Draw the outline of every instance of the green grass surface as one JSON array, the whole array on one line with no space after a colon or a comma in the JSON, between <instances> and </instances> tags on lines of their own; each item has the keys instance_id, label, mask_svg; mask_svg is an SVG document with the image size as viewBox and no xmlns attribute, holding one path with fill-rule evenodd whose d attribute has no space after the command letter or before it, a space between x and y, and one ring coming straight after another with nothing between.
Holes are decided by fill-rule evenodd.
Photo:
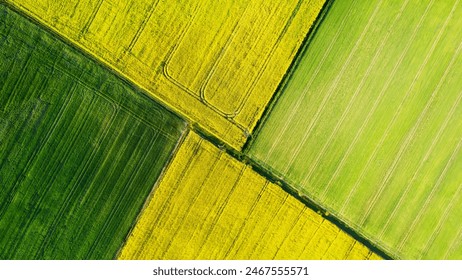
<instances>
[{"instance_id":1,"label":"green grass surface","mask_svg":"<svg viewBox=\"0 0 462 280\"><path fill-rule=\"evenodd\" d=\"M252 157L295 186L300 192L309 196L397 258L462 258L462 228L459 221L462 214L462 107L461 103L462 45L460 33L462 26L462 6L460 1L375 1L334 1L327 15L286 81L279 98L267 117L250 149Z\"/></svg>"},{"instance_id":2,"label":"green grass surface","mask_svg":"<svg viewBox=\"0 0 462 280\"><path fill-rule=\"evenodd\" d=\"M154 185L184 129L184 123L174 115L144 96L92 61L14 12L0 4L0 249L0 259L112 259L122 244L151 189Z\"/></svg>"}]
</instances>

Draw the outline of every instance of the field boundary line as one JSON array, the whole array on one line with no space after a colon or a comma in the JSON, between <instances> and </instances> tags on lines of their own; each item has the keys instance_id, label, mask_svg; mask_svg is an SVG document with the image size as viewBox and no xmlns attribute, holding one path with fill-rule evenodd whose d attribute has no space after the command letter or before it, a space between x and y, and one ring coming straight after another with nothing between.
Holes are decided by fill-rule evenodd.
<instances>
[{"instance_id":1,"label":"field boundary line","mask_svg":"<svg viewBox=\"0 0 462 280\"><path fill-rule=\"evenodd\" d=\"M235 117L241 112L260 78L263 74L266 69L268 64L273 57L275 52L281 41L284 36L291 25L294 19L299 11L302 4L303 0L299 0L295 6L292 12L286 21L281 31L272 47L268 54L265 58L263 64L259 69L257 74L246 90L246 93L237 107L237 109L232 113L226 113L206 100L205 95L205 90L208 84L209 80L208 78L201 89L202 92L203 89L203 93L201 92L201 96L203 96L205 103L209 106L216 109L219 112L226 118L231 119ZM212 73L209 79L211 79L214 73Z\"/></svg>"},{"instance_id":2,"label":"field boundary line","mask_svg":"<svg viewBox=\"0 0 462 280\"><path fill-rule=\"evenodd\" d=\"M322 204L302 193L296 188L296 184L292 182L289 182L266 165L250 157L244 152L239 152L230 148L218 139L195 127L191 129L203 139L210 142L220 149L225 149L228 154L237 160L251 167L253 171L254 171L267 180L267 183L273 183L279 186L283 190L300 202L305 206L309 208L318 214L323 218L331 222L357 241L365 246L374 253L385 259L400 259L397 255L392 254L389 250L382 245L372 241L367 237L362 234L342 219L338 217ZM232 245L229 249L225 256L226 258L231 253L235 245Z\"/></svg>"},{"instance_id":3,"label":"field boundary line","mask_svg":"<svg viewBox=\"0 0 462 280\"><path fill-rule=\"evenodd\" d=\"M375 101L359 130L343 156L339 164L338 164L334 173L329 180L320 197L321 200L325 198L325 196L330 189L334 180L338 175L359 139L363 133L371 118L381 101L386 91L390 85L393 79L396 74L398 69L401 65L405 56L406 56L409 49L412 44L416 34L420 27L420 25L417 25L412 34L410 39L407 44L400 56L391 73L391 74L382 88L379 95Z\"/></svg>"},{"instance_id":4,"label":"field boundary line","mask_svg":"<svg viewBox=\"0 0 462 280\"><path fill-rule=\"evenodd\" d=\"M306 195L295 188L293 183L288 183L266 167L262 167L258 162L253 159L248 157L244 157L244 162L251 166L253 170L265 178L270 182L275 184L291 195L305 206L309 208L318 214L323 218L331 222L357 241L364 245L370 250L385 259L398 259L398 256L394 255L379 244L372 241L367 237L366 237L342 219L338 217L330 211L321 203L319 203Z\"/></svg>"},{"instance_id":5,"label":"field boundary line","mask_svg":"<svg viewBox=\"0 0 462 280\"><path fill-rule=\"evenodd\" d=\"M333 83L329 88L327 94L323 94L324 97L314 116L310 121L310 123L301 140L297 145L297 146L291 157L284 168L282 172L285 173L291 168L294 162L300 155L300 153L309 137L313 129L318 122L320 116L324 110L325 106L330 99L334 92L334 90L337 86L340 80L343 76L347 68L350 64L354 54L356 53L360 45L363 41L365 34L368 32L371 25L383 2L383 0L381 0L376 6L369 18L368 22L362 31L358 39L356 40L354 45L345 61L343 63L339 74L337 74ZM344 16L344 21L346 18Z\"/></svg>"},{"instance_id":6,"label":"field boundary line","mask_svg":"<svg viewBox=\"0 0 462 280\"><path fill-rule=\"evenodd\" d=\"M148 127L154 135L154 137L146 137L150 139L149 144L149 149L139 156L139 158L136 163L132 170L130 176L127 181L127 186L120 191L117 195L117 197L124 197L131 187L133 188L132 181L139 175L138 172L139 168L143 165L152 149L155 144L162 134L150 127ZM99 229L99 233L96 238L93 242L91 247L89 251L87 252L86 259L90 259L91 255L100 241L104 233L107 229L111 220L115 214L121 207L123 199L117 199L117 201L111 209L109 216L105 220L104 225ZM139 139L143 139L149 131L147 128ZM138 152L134 152L130 157L131 160L134 156L136 160ZM155 162L151 163L155 165Z\"/></svg>"},{"instance_id":7,"label":"field boundary line","mask_svg":"<svg viewBox=\"0 0 462 280\"><path fill-rule=\"evenodd\" d=\"M259 135L271 112L277 102L280 98L283 90L287 85L290 79L293 75L303 55L307 50L316 34L320 25L324 19L332 5L335 0L326 0L318 15L312 25L296 53L292 61L287 70L276 89L274 93L268 102L261 116L257 122L252 132L243 146L242 151L246 154L248 153L257 136Z\"/></svg>"},{"instance_id":8,"label":"field boundary line","mask_svg":"<svg viewBox=\"0 0 462 280\"><path fill-rule=\"evenodd\" d=\"M113 259L118 259L123 249L126 245L129 238L132 234L135 228L139 223L141 217L144 212L152 199L156 190L157 190L158 186L163 180L167 171L173 163L173 159L176 158L178 151L184 142L186 138L190 131L188 129L184 129L175 145L172 150L156 181L150 190L140 209L138 209L137 214L134 221L130 227L126 235L125 236L123 241L115 254Z\"/></svg>"},{"instance_id":9,"label":"field boundary line","mask_svg":"<svg viewBox=\"0 0 462 280\"><path fill-rule=\"evenodd\" d=\"M310 239L309 242L306 243L298 258L300 258L300 256L303 256L306 250L310 248L317 247L315 246L319 244L314 244L314 247L313 245L314 239L318 233L321 234L323 234L323 230L325 230L325 227L328 227L330 221L323 219L319 225L316 229L315 233L313 235ZM341 229L334 225L333 226L338 230L336 235L335 236L335 237L329 245L329 246L325 248L325 250L320 258L321 259L327 252L334 241L337 237Z\"/></svg>"},{"instance_id":10,"label":"field boundary line","mask_svg":"<svg viewBox=\"0 0 462 280\"><path fill-rule=\"evenodd\" d=\"M166 58L165 63L162 68L162 73L164 77L174 85L188 94L202 104L225 119L225 120L239 129L245 134L247 129L245 126L237 122L231 118L227 118L226 115L222 115L215 107L209 106L203 101L200 95L178 81L169 73L169 66L176 52L180 46L190 29L199 13L202 7L201 5L197 5L194 10L194 14L191 19L182 30L178 38L177 42L167 54ZM176 114L179 115L184 119L193 119L185 114L181 112L184 110L177 110L180 112ZM177 111L176 107L167 103L169 108L170 107ZM149 89L145 91L150 92ZM160 97L157 99L162 100Z\"/></svg>"},{"instance_id":11,"label":"field boundary line","mask_svg":"<svg viewBox=\"0 0 462 280\"><path fill-rule=\"evenodd\" d=\"M335 239L334 237L327 247L321 258L322 260L326 260L324 258L328 253L333 244L337 239L338 238L340 233L342 230L336 226L334 225L333 225L336 229ZM355 241L357 240L352 239Z\"/></svg>"},{"instance_id":12,"label":"field boundary line","mask_svg":"<svg viewBox=\"0 0 462 280\"><path fill-rule=\"evenodd\" d=\"M385 252L362 235L354 230L341 220L330 214L314 201L305 196L300 195L292 186L282 181L273 173L262 167L243 153L236 150L209 133L210 129L205 129L197 126L197 123L188 121L177 109L173 110L169 103L161 100L149 94L145 88L127 77L116 70L111 68L111 63L99 60L95 54L88 49L83 47L74 40L68 39L60 34L54 29L48 26L43 22L32 16L32 12L26 10L22 7L18 7L4 0L0 0L3 3L12 10L29 20L40 28L47 31L50 35L66 45L75 52L82 55L105 70L111 73L125 85L135 90L146 99L150 101L155 101L162 108L173 115L189 122L188 126L184 127L173 153L170 155L170 159L164 167L160 176L152 188L150 195L152 197L157 189L157 187L165 178L166 170L171 167L176 154L180 148L186 137L192 131L196 132L204 139L221 149L226 151L228 154L250 166L257 173L268 180L266 184L273 182L277 184L286 192L294 197L304 205L318 213L322 217L330 221L358 241L383 258L390 259L390 255ZM322 8L325 12L319 14L308 34L306 39L315 34L318 26L326 14L330 5L335 0L327 0ZM298 51L299 53L305 49L309 45L308 40L306 40ZM149 195L139 213L141 214L150 201ZM138 224L136 222L132 224L132 229ZM131 234L132 230L129 230L127 237ZM196 153L200 146L196 145ZM231 253L232 246L227 254ZM144 244L150 240L144 240ZM293 63L299 60L294 59ZM139 251L138 256L143 252ZM266 108L271 108L271 104ZM189 167L192 162L188 162ZM124 244L121 244L121 250ZM299 57L298 53L295 58ZM286 75L291 72L289 70Z\"/></svg>"},{"instance_id":13,"label":"field boundary line","mask_svg":"<svg viewBox=\"0 0 462 280\"><path fill-rule=\"evenodd\" d=\"M161 218L167 210L167 209L171 204L172 197L168 197L170 198L166 200L162 204L162 209L153 222L149 224L149 232L152 232L155 226L157 226ZM173 163L176 156L172 156L172 160L165 168L165 172L162 177L158 179L154 186L152 191L152 195L151 199L154 195L159 186L165 178L165 176L169 168ZM191 160L182 168L182 172L178 179L178 183L180 183L184 180L186 175L190 170L193 164L197 160ZM151 236L144 236L142 241L140 245L141 250L139 250L134 254L135 258L139 259L139 256L144 252L144 248L149 248L145 245L150 239ZM193 154L196 155L200 149L202 141L204 140L200 139L194 146L192 149ZM175 188L171 188L169 191L170 194L175 194L179 188L178 186ZM185 135L182 144L178 145L178 149L176 153L180 150L182 145L186 140L188 136ZM146 208L152 200L145 200ZM188 135L192 132L188 131L186 134ZM139 215L141 217L142 213L141 211Z\"/></svg>"},{"instance_id":14,"label":"field boundary line","mask_svg":"<svg viewBox=\"0 0 462 280\"><path fill-rule=\"evenodd\" d=\"M113 66L113 63L101 57L78 41L67 37L59 33L57 29L49 25L34 13L21 5L11 3L10 0L0 0L0 3L25 18L36 26L45 31L54 38L76 52L100 67L112 75L124 85L135 91L144 98L154 103L165 111L186 122L197 129L202 131L210 137L217 139L219 139L211 133L218 133L215 128L203 125L199 123L193 118L185 114L184 111L172 106L171 101L165 100L156 95L152 94L152 91L145 86L134 80ZM234 140L227 140L230 144L220 141L222 145L226 146L229 150L238 151L233 145L241 147L246 142L238 143L236 144ZM230 124L239 129L242 130L242 126L237 123L229 122Z\"/></svg>"},{"instance_id":15,"label":"field boundary line","mask_svg":"<svg viewBox=\"0 0 462 280\"><path fill-rule=\"evenodd\" d=\"M213 136L200 129L194 127L191 129L203 139L210 142L220 149L225 149L228 154L237 160L249 166L258 174L267 180L267 183L273 183L277 185L283 190L305 206L318 214L323 218L331 222L342 230L351 237L365 246L374 253L385 259L400 259L397 255L392 254L388 248L383 247L383 245L372 241L342 219L338 217L322 204L302 193L296 188L296 183L286 181L288 180L277 174L273 170L263 163L250 157L245 151L239 152L229 147ZM223 258L228 257L232 252L235 246L236 245L232 245Z\"/></svg>"},{"instance_id":16,"label":"field boundary line","mask_svg":"<svg viewBox=\"0 0 462 280\"><path fill-rule=\"evenodd\" d=\"M330 53L339 36L343 30L344 26L345 18L341 22L340 27L335 34L327 49L324 52L323 56L321 60L317 65L314 75L312 75L301 95L295 102L295 107L291 108L290 112L288 116L288 120L283 124L282 130L274 140L271 145L270 149L266 153L265 157L263 161L267 162L282 139L290 124L293 118L296 114L298 110L301 105L302 101L308 92L312 84L319 73L326 59ZM303 55L305 52L304 50L300 55L300 60L294 66L293 72L295 73L299 63L303 59ZM355 0L350 4L347 12L349 15L353 6L354 6ZM292 77L292 74L288 78L287 84L289 84Z\"/></svg>"}]
</instances>

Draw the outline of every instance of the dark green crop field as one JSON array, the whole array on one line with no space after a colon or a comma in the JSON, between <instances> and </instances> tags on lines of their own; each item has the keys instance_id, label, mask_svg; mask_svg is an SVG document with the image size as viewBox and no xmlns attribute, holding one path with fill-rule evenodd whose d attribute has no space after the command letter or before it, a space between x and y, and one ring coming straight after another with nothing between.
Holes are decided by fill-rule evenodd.
<instances>
[{"instance_id":1,"label":"dark green crop field","mask_svg":"<svg viewBox=\"0 0 462 280\"><path fill-rule=\"evenodd\" d=\"M1 4L0 6L0 259L112 259L122 244L162 170L185 129L184 122L162 107L135 90L102 67Z\"/></svg>"}]
</instances>

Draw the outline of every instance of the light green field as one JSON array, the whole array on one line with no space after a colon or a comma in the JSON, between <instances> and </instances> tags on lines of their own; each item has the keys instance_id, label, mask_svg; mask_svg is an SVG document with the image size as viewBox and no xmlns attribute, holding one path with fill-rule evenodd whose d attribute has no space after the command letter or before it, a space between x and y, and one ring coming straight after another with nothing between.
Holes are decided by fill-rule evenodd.
<instances>
[{"instance_id":1,"label":"light green field","mask_svg":"<svg viewBox=\"0 0 462 280\"><path fill-rule=\"evenodd\" d=\"M115 257L144 203L182 134L185 124L177 117L125 83L108 71L0 3L0 259L111 259Z\"/></svg>"},{"instance_id":2,"label":"light green field","mask_svg":"<svg viewBox=\"0 0 462 280\"><path fill-rule=\"evenodd\" d=\"M459 221L462 214L462 108L461 100L462 50L462 16L462 6L459 0L441 1L334 1L327 15L288 78L279 97L249 150L252 157L295 186L302 193L308 195L394 256L400 258L448 259L462 257L462 227Z\"/></svg>"}]
</instances>

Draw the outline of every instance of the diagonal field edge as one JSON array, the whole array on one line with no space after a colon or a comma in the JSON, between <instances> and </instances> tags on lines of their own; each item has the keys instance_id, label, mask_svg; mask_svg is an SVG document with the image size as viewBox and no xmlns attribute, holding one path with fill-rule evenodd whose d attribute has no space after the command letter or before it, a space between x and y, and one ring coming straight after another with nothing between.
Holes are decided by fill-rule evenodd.
<instances>
[{"instance_id":1,"label":"diagonal field edge","mask_svg":"<svg viewBox=\"0 0 462 280\"><path fill-rule=\"evenodd\" d=\"M277 103L288 82L291 78L294 72L296 67L300 61L311 44L312 40L318 32L318 28L322 23L324 19L327 15L332 5L335 0L326 0L317 17L309 31L305 37L300 47L297 51L295 55L293 60L289 66L287 71L281 80L280 84L279 84L264 110L261 117L257 122L254 129L247 139L242 149L243 153L247 154L250 148L263 127L273 108Z\"/></svg>"},{"instance_id":2,"label":"diagonal field edge","mask_svg":"<svg viewBox=\"0 0 462 280\"><path fill-rule=\"evenodd\" d=\"M137 103L144 104L148 104L144 107L148 108L155 109L155 111L150 110L151 114L152 117L157 116L152 114L158 111L163 113L165 117L166 116L171 117L172 123L178 125L174 132L169 134L166 132L165 136L171 137L172 145L173 146L172 151L174 152L176 148L181 140L185 135L187 131L187 123L182 120L178 115L174 113L166 107L153 100L148 96L144 95L138 91L129 83L122 79L120 79L111 71L109 71L100 64L95 61L90 57L88 57L84 54L82 54L78 48L74 48L73 46L68 44L64 41L58 36L54 36L55 34L45 29L40 25L35 22L28 17L26 17L20 12L12 8L3 1L0 0L0 7L8 11L8 13L14 14L16 19L21 19L20 23L27 23L26 27L34 27L27 30L33 30L32 34L36 35L35 31L40 35L39 38L43 38L51 40L58 46L71 54L76 57L80 58L87 64L84 66L89 66L91 71L93 67L98 70L97 74L105 75L111 79L110 81L115 81L114 84L119 83L123 86L125 90L124 94L130 94L129 96L125 95L122 96L123 99L118 99L116 102L123 108L130 110L130 106L134 107ZM165 162L160 165L159 168L154 168L155 166L151 164L151 170L158 170L159 174L157 177L159 177L165 169L169 162L172 158L172 153L168 153ZM144 194L138 198L138 202L134 211L133 215L130 216L135 219L142 208L144 201ZM164 133L162 131L163 121L147 119L147 122L156 123L156 124L160 123L162 125L158 127L160 133ZM146 185L145 190L147 196L152 187L151 183ZM87 169L87 164L81 166L83 167L78 171L82 170L81 173L89 171ZM127 104L132 104L125 100L129 100L133 97L135 99L134 103L135 105L126 105ZM143 115L141 113L141 117L134 115L135 119L140 121L144 123L142 119ZM131 219L130 219L126 228L128 232L131 226L132 226ZM131 174L127 179L129 183L133 179L135 175ZM64 158L66 161L68 157L67 154L59 155L59 158ZM84 125L80 124L76 130L76 131L80 131ZM73 181L80 182L80 177L75 177L76 179L72 179L72 183ZM125 230L119 237L123 242ZM106 229L106 223L101 230L103 233ZM61 56L60 54L53 65L54 66L59 59ZM119 245L120 244L115 244L114 249L117 250ZM88 107L84 110L88 111L91 110L92 107ZM117 209L119 201L112 209ZM53 232L52 227L47 229L47 231ZM40 248L47 246L46 243L43 243ZM70 196L74 190L71 190L68 196ZM56 48L50 48L50 50L56 50ZM77 140L73 139L70 141L73 142ZM28 34L23 33L25 37ZM98 140L100 144L102 140ZM115 167L111 169L111 170L115 170ZM75 77L70 74L70 77ZM92 105L97 104L95 103L91 103ZM99 173L99 170L94 171ZM14 25L10 28L13 29ZM152 146L148 149L151 150ZM151 139L157 139L156 137ZM91 154L90 157L91 158L93 154ZM153 186L155 181L153 180ZM57 215L61 215L61 211L60 213ZM96 152L94 150L92 153ZM142 156L141 158L146 158ZM100 234L99 238L102 236ZM172 136L178 135L174 137ZM67 203L67 197L66 200Z\"/></svg>"},{"instance_id":3,"label":"diagonal field edge","mask_svg":"<svg viewBox=\"0 0 462 280\"><path fill-rule=\"evenodd\" d=\"M367 247L382 258L387 260L398 259L398 257L391 254L379 245L372 242L368 238L356 231L343 221L334 215L332 215L323 207L305 195L302 195L293 187L280 178L274 173L267 168L264 167L255 160L251 158L242 152L238 152L232 149L228 149L225 144L218 139L210 136L210 135L199 129L192 129L205 139L226 152L234 158L250 166L258 174L269 181L281 187L283 190L309 208L319 214L325 219L331 222L342 230Z\"/></svg>"},{"instance_id":4,"label":"diagonal field edge","mask_svg":"<svg viewBox=\"0 0 462 280\"><path fill-rule=\"evenodd\" d=\"M162 181L167 171L170 167L180 148L189 134L189 130L190 129L186 128L181 135L172 151L167 159L165 164L162 169L155 183L146 198L136 216L121 244L116 253L114 259L116 260L120 254L122 249L124 248L128 240L139 221L142 215L146 209L154 194L159 185Z\"/></svg>"},{"instance_id":5,"label":"diagonal field edge","mask_svg":"<svg viewBox=\"0 0 462 280\"><path fill-rule=\"evenodd\" d=\"M270 100L267 105L262 116L255 127L254 131L249 137L243 147L242 152L238 151L221 140L206 131L201 127L196 124L189 123L191 129L213 144L226 152L234 158L249 165L261 176L278 185L285 191L311 209L317 212L324 218L328 220L366 246L373 252L385 259L390 259L397 258L392 256L384 250L354 230L341 220L333 215L328 214L328 211L306 196L302 195L287 183L280 179L273 173L258 163L254 160L247 156L247 152L253 141L260 131L272 109L276 103L280 96L282 91L293 72L294 67L305 53L324 18L325 18L334 0L327 0L321 10L313 25L301 45L275 93ZM76 46L68 39L42 23L36 19L28 15L13 5L3 0L0 0L0 2L14 11L48 32L53 36L67 45L77 52L87 57L92 61L122 80L154 102L160 103L160 105L170 112L178 116L179 114L173 110L161 99L157 99L146 93L146 91L120 74L105 63L102 62L90 53ZM163 170L159 178L163 177L166 170L177 152L179 145L177 144L174 151ZM136 220L138 220L143 211L140 211ZM134 223L129 232L131 232L136 223ZM142 207L144 208L148 200L146 200ZM182 137L181 143L184 139L184 133ZM152 195L152 189L151 191L148 198Z\"/></svg>"},{"instance_id":6,"label":"diagonal field edge","mask_svg":"<svg viewBox=\"0 0 462 280\"><path fill-rule=\"evenodd\" d=\"M147 98L151 101L159 104L163 108L170 113L173 114L179 118L184 121L186 119L182 115L172 108L161 99L156 98L149 94L148 94L146 90L130 80L118 72L114 70L111 66L98 59L95 55L76 45L70 40L64 36L61 35L53 29L49 27L37 19L29 15L11 3L4 0L0 0L0 4L8 8L25 18L33 24L39 27L44 30L48 33L53 37L70 47L74 51L75 51L79 54L84 56L97 65L110 73L131 87L131 88L140 93L143 94L143 97Z\"/></svg>"}]
</instances>

